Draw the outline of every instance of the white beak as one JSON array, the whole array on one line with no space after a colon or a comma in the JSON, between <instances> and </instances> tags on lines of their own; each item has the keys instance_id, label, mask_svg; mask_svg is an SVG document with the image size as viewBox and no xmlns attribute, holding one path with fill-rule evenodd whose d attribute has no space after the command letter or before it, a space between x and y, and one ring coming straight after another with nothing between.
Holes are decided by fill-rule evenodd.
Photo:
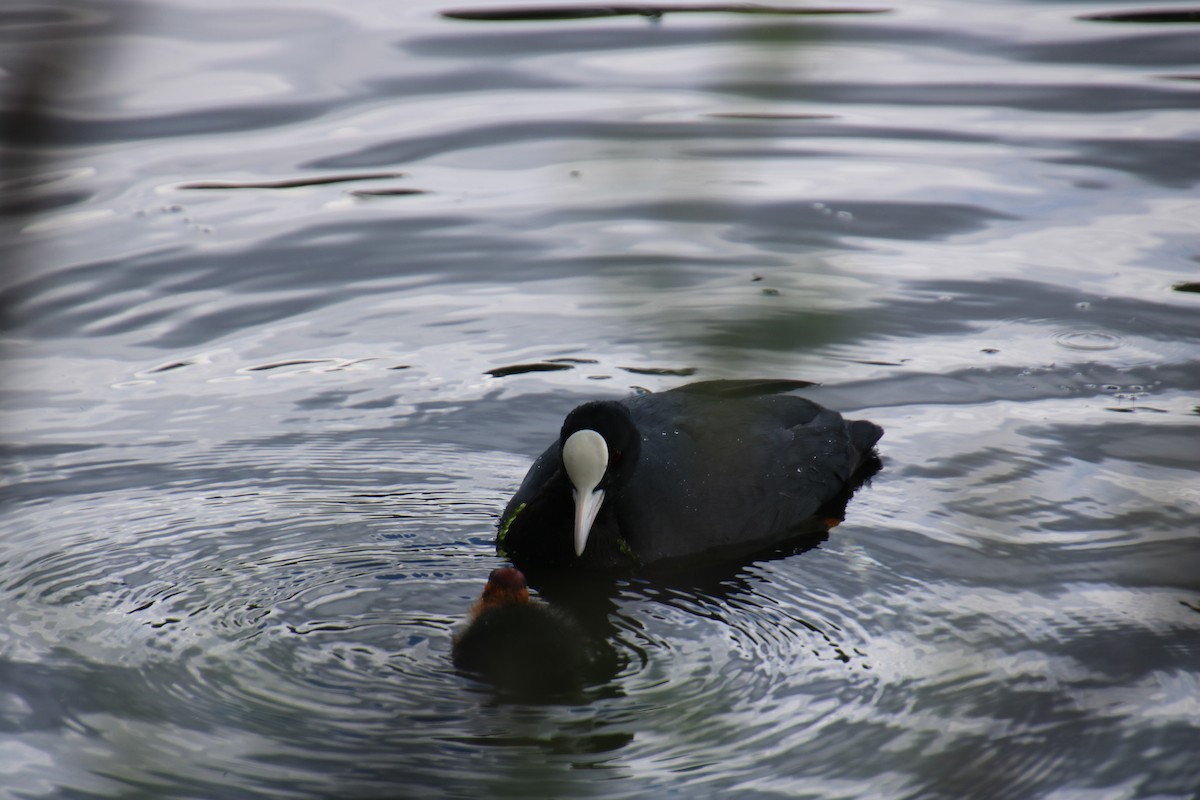
<instances>
[{"instance_id":1,"label":"white beak","mask_svg":"<svg viewBox=\"0 0 1200 800\"><path fill-rule=\"evenodd\" d=\"M605 491L596 488L604 476L608 462L608 445L600 434L592 430L585 429L573 433L563 445L562 454L563 463L574 488L575 512L574 545L577 556L581 556L585 550L590 530L603 503Z\"/></svg>"},{"instance_id":2,"label":"white beak","mask_svg":"<svg viewBox=\"0 0 1200 800\"><path fill-rule=\"evenodd\" d=\"M591 527L602 505L605 493L601 488L590 492L582 493L578 490L574 491L575 499L575 516L574 539L575 551L577 556L582 556L586 546Z\"/></svg>"}]
</instances>

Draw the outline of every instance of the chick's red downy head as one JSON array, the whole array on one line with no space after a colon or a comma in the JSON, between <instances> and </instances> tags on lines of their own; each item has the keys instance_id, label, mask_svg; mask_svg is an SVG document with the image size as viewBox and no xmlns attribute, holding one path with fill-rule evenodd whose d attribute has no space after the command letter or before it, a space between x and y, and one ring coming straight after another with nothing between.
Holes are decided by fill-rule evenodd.
<instances>
[{"instance_id":1,"label":"chick's red downy head","mask_svg":"<svg viewBox=\"0 0 1200 800\"><path fill-rule=\"evenodd\" d=\"M490 574L488 581L475 607L476 613L487 608L510 604L523 604L529 602L528 590L524 576L519 570L509 567L502 567L493 570Z\"/></svg>"}]
</instances>

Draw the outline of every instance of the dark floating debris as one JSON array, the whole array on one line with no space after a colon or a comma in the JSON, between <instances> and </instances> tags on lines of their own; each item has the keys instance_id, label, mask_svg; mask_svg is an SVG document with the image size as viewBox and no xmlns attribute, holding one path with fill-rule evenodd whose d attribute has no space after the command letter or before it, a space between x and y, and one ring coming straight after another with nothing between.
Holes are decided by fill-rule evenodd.
<instances>
[{"instance_id":1,"label":"dark floating debris","mask_svg":"<svg viewBox=\"0 0 1200 800\"><path fill-rule=\"evenodd\" d=\"M504 377L512 375L537 372L559 371L572 369L573 365L559 363L540 362L499 367L484 372L494 377Z\"/></svg>"},{"instance_id":2,"label":"dark floating debris","mask_svg":"<svg viewBox=\"0 0 1200 800\"><path fill-rule=\"evenodd\" d=\"M629 16L639 16L657 19L668 13L731 13L753 15L817 16L840 14L874 14L891 12L889 8L845 8L831 7L803 8L736 3L736 4L715 3L683 5L619 4L596 6L561 6L557 5L469 8L443 10L441 14L445 18L475 21L552 21Z\"/></svg>"},{"instance_id":3,"label":"dark floating debris","mask_svg":"<svg viewBox=\"0 0 1200 800\"><path fill-rule=\"evenodd\" d=\"M266 371L279 368L294 366L301 366L313 364L332 363L332 359L294 359L247 367L243 370L249 372Z\"/></svg>"},{"instance_id":4,"label":"dark floating debris","mask_svg":"<svg viewBox=\"0 0 1200 800\"><path fill-rule=\"evenodd\" d=\"M828 358L848 363L852 363L875 366L893 366L897 367L904 366L908 363L910 359L900 359L896 361L890 361L852 358L830 355ZM806 382L806 385L822 385L818 383Z\"/></svg>"},{"instance_id":5,"label":"dark floating debris","mask_svg":"<svg viewBox=\"0 0 1200 800\"><path fill-rule=\"evenodd\" d=\"M596 359L572 357L560 357L556 358L546 359L546 362L555 364L559 363L576 364L595 364L599 363Z\"/></svg>"},{"instance_id":6,"label":"dark floating debris","mask_svg":"<svg viewBox=\"0 0 1200 800\"><path fill-rule=\"evenodd\" d=\"M643 375L676 376L687 377L695 374L698 369L690 367L674 369L666 368L649 368L627 367L618 367L621 369L633 374Z\"/></svg>"},{"instance_id":7,"label":"dark floating debris","mask_svg":"<svg viewBox=\"0 0 1200 800\"><path fill-rule=\"evenodd\" d=\"M1200 9L1189 9L1176 8L1170 9L1108 12L1078 16L1077 19L1088 21L1161 24L1168 23L1200 23Z\"/></svg>"},{"instance_id":8,"label":"dark floating debris","mask_svg":"<svg viewBox=\"0 0 1200 800\"><path fill-rule=\"evenodd\" d=\"M428 194L426 190L411 188L389 188L387 189L363 189L351 190L347 193L356 197L366 198L377 197L419 195Z\"/></svg>"},{"instance_id":9,"label":"dark floating debris","mask_svg":"<svg viewBox=\"0 0 1200 800\"><path fill-rule=\"evenodd\" d=\"M286 189L354 181L392 179L405 177L404 173L365 173L360 174L323 176L266 181L238 182L234 181L210 181L182 184L177 188L206 190L215 189Z\"/></svg>"},{"instance_id":10,"label":"dark floating debris","mask_svg":"<svg viewBox=\"0 0 1200 800\"><path fill-rule=\"evenodd\" d=\"M1172 288L1176 291L1195 293L1200 293L1200 282L1183 282L1174 284Z\"/></svg>"},{"instance_id":11,"label":"dark floating debris","mask_svg":"<svg viewBox=\"0 0 1200 800\"><path fill-rule=\"evenodd\" d=\"M151 374L162 373L190 366L194 365L196 362L188 360L182 360L178 361L174 361L146 370L147 374Z\"/></svg>"},{"instance_id":12,"label":"dark floating debris","mask_svg":"<svg viewBox=\"0 0 1200 800\"><path fill-rule=\"evenodd\" d=\"M704 115L711 118L762 121L799 121L836 119L837 115L816 113L779 113L757 112L715 112Z\"/></svg>"}]
</instances>

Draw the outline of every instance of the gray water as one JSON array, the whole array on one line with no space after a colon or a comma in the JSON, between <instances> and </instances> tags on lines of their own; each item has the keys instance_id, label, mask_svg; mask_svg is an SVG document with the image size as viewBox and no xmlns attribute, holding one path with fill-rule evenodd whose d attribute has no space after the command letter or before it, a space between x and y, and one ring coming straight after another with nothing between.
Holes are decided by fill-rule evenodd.
<instances>
[{"instance_id":1,"label":"gray water","mask_svg":"<svg viewBox=\"0 0 1200 800\"><path fill-rule=\"evenodd\" d=\"M1180 798L1200 796L1200 321L1200 24L1185 5L1022 2L900 4L887 13L817 16L699 13L504 22L447 18L436 3L163 1L152 4L51 2L0 9L7 148L2 203L4 511L0 547L0 796L15 798L473 797ZM850 501L845 521L816 547L673 580L634 574L595 591L591 610L608 629L614 669L568 702L514 703L451 668L450 635L495 565L495 517L569 409L581 401L723 376L815 380L810 398L885 426L881 472Z\"/></svg>"}]
</instances>

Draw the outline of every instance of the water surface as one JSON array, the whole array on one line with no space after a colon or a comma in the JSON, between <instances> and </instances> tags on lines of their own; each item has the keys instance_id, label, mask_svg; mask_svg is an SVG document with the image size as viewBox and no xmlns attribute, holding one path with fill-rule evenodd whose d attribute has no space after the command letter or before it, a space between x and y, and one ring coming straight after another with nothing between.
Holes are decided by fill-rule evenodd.
<instances>
[{"instance_id":1,"label":"water surface","mask_svg":"<svg viewBox=\"0 0 1200 800\"><path fill-rule=\"evenodd\" d=\"M496 4L256 3L49 4L0 11L2 66L39 112L7 102L3 232L5 512L0 540L0 794L17 798L576 796L1191 798L1200 784L1200 449L1200 295L1196 294L1200 115L1200 27L1188 5L1024 2L904 4L877 14L754 15L719 12L522 21L455 20L441 12ZM764 376L813 380L812 399L883 425L882 468L824 542L698 575L634 575L577 593L578 610L606 631L613 670L567 702L509 703L449 665L450 635L495 565L494 520L529 465L577 402L701 379Z\"/></svg>"}]
</instances>

